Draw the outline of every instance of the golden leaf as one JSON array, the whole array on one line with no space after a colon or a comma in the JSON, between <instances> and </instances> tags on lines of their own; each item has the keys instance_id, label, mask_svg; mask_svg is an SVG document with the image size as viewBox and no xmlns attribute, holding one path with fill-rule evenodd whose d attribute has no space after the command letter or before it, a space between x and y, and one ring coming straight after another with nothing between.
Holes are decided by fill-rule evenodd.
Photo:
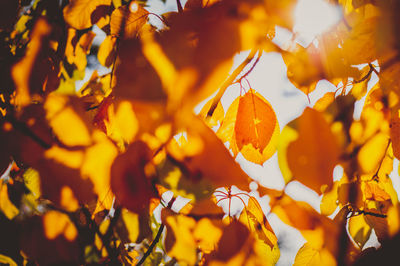
<instances>
[{"instance_id":1,"label":"golden leaf","mask_svg":"<svg viewBox=\"0 0 400 266\"><path fill-rule=\"evenodd\" d=\"M11 220L12 219L19 214L19 211L14 204L10 201L8 193L8 188L6 182L5 184L1 178L0 181L0 211L3 212L6 217Z\"/></svg>"},{"instance_id":2,"label":"golden leaf","mask_svg":"<svg viewBox=\"0 0 400 266\"><path fill-rule=\"evenodd\" d=\"M100 45L99 48L98 52L97 57L100 63L101 64L106 67L110 67L112 64L115 58L115 48L116 40L117 39L112 36L108 35Z\"/></svg>"},{"instance_id":3,"label":"golden leaf","mask_svg":"<svg viewBox=\"0 0 400 266\"><path fill-rule=\"evenodd\" d=\"M175 258L182 263L186 263L190 265L194 265L197 261L196 252L197 245L193 236L193 232L195 228L196 224L195 220L191 218L181 215L176 215L168 209L163 209L161 214L163 223L167 228L167 234L165 240L165 247L168 255Z\"/></svg>"},{"instance_id":4,"label":"golden leaf","mask_svg":"<svg viewBox=\"0 0 400 266\"><path fill-rule=\"evenodd\" d=\"M371 232L371 228L366 221L364 217L364 215L357 215L359 216L354 216L349 219L348 226L349 233L361 250L365 244L368 240L370 236Z\"/></svg>"},{"instance_id":5,"label":"golden leaf","mask_svg":"<svg viewBox=\"0 0 400 266\"><path fill-rule=\"evenodd\" d=\"M147 17L149 12L141 6L137 2L133 1L129 5L122 6L114 10L111 15L111 20L110 25L111 31L111 35L124 38L129 38L136 37L138 33L141 28L147 21Z\"/></svg>"},{"instance_id":6,"label":"golden leaf","mask_svg":"<svg viewBox=\"0 0 400 266\"><path fill-rule=\"evenodd\" d=\"M318 266L323 264L324 265L335 266L336 264L336 260L328 250L324 249L319 250L314 248L309 244L305 243L300 249L296 255L295 260L293 265L296 266Z\"/></svg>"},{"instance_id":7,"label":"golden leaf","mask_svg":"<svg viewBox=\"0 0 400 266\"><path fill-rule=\"evenodd\" d=\"M111 6L111 0L71 0L69 4L64 8L63 12L65 20L68 24L76 29L81 30L91 27L96 22L94 18L93 13L102 6Z\"/></svg>"}]
</instances>

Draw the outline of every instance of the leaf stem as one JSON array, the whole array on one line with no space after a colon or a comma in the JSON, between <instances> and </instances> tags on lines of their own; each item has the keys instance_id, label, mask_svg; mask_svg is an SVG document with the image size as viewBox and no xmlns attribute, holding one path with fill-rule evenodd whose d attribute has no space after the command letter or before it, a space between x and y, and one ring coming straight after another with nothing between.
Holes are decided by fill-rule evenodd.
<instances>
[{"instance_id":1,"label":"leaf stem","mask_svg":"<svg viewBox=\"0 0 400 266\"><path fill-rule=\"evenodd\" d=\"M244 69L254 58L257 52L257 50L251 50L249 55L247 57L233 72L225 81L221 86L217 94L214 99L210 108L207 114L207 118L211 117L213 114L218 104L226 90L236 79L238 76Z\"/></svg>"}]
</instances>

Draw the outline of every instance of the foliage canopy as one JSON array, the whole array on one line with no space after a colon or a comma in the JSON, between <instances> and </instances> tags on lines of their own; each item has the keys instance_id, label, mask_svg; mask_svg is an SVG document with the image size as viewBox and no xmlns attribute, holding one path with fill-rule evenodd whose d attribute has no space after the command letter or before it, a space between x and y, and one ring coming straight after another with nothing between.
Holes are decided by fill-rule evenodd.
<instances>
[{"instance_id":1,"label":"foliage canopy","mask_svg":"<svg viewBox=\"0 0 400 266\"><path fill-rule=\"evenodd\" d=\"M177 0L177 11L159 15L150 12L145 1L111 0L9 0L0 2L0 117L0 263L15 265L31 263L44 264L100 264L275 265L280 257L279 239L267 219L272 212L283 222L299 230L306 241L295 256L294 265L338 265L376 263L396 256L395 246L399 244L400 205L390 177L396 160L400 159L400 34L396 17L400 9L399 1L344 0L330 1L342 9L342 19L327 32L319 35L306 48L292 41L284 47L274 42L277 27L293 31L293 13L297 0L188 0L184 6ZM329 81L337 89L327 93L281 130L272 105L246 79L264 53L280 54L287 67L287 79L308 97L322 79ZM282 191L259 186L250 193L251 179L234 160L239 153L249 162L262 165L278 150L279 166L286 184ZM286 194L286 185L296 180L321 195L320 211L316 211L307 203L294 200ZM220 100L233 84L240 84L240 94L225 111ZM83 78L94 62L108 70L104 74L94 71L90 78L79 90L75 83ZM247 58L230 73L235 54L249 50ZM362 249L374 231L382 247ZM239 212L231 212L231 202L236 199L242 204ZM360 119L353 117L354 107L363 103ZM334 167L343 169L343 176L333 180ZM158 28L149 23L149 16L157 19L163 26ZM107 36L98 42L95 36L100 30ZM204 106L197 115L192 110L201 102ZM226 212L220 207L224 203L229 204Z\"/></svg>"}]
</instances>

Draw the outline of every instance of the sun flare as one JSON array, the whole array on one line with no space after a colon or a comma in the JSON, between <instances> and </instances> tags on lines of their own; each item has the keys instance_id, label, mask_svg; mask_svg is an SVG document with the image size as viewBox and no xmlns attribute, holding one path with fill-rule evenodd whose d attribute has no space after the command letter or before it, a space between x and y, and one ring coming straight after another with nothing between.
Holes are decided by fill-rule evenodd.
<instances>
[{"instance_id":1,"label":"sun flare","mask_svg":"<svg viewBox=\"0 0 400 266\"><path fill-rule=\"evenodd\" d=\"M341 11L339 7L330 4L323 0L299 0L295 10L294 16L295 20L294 32L298 35L298 39L302 42L309 43L318 35L326 31L340 20L341 16Z\"/></svg>"}]
</instances>

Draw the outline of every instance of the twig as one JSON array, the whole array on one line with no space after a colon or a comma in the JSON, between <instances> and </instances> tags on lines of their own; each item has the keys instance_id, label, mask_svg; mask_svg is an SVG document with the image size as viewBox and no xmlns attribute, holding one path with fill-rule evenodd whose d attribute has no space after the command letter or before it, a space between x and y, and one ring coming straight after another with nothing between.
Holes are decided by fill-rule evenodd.
<instances>
[{"instance_id":1,"label":"twig","mask_svg":"<svg viewBox=\"0 0 400 266\"><path fill-rule=\"evenodd\" d=\"M182 6L180 2L180 0L176 0L177 4L178 12L181 13L183 12L183 10Z\"/></svg>"},{"instance_id":2,"label":"twig","mask_svg":"<svg viewBox=\"0 0 400 266\"><path fill-rule=\"evenodd\" d=\"M150 245L146 252L141 259L136 265L138 266L143 264L146 258L150 255L153 250L155 246L158 242L162 234L164 228L164 224L161 224L159 228L156 236Z\"/></svg>"},{"instance_id":3,"label":"twig","mask_svg":"<svg viewBox=\"0 0 400 266\"><path fill-rule=\"evenodd\" d=\"M222 85L220 89L215 97L209 110L207 114L207 118L211 117L213 114L220 100L228 87L235 81L238 76L244 69L254 58L257 52L257 50L251 50L250 54L248 56L234 71Z\"/></svg>"},{"instance_id":4,"label":"twig","mask_svg":"<svg viewBox=\"0 0 400 266\"><path fill-rule=\"evenodd\" d=\"M253 70L259 61L262 55L263 54L259 51L258 55L256 59L250 69L243 75L240 78L236 79L237 80L233 83L240 83L242 79L246 78Z\"/></svg>"}]
</instances>

